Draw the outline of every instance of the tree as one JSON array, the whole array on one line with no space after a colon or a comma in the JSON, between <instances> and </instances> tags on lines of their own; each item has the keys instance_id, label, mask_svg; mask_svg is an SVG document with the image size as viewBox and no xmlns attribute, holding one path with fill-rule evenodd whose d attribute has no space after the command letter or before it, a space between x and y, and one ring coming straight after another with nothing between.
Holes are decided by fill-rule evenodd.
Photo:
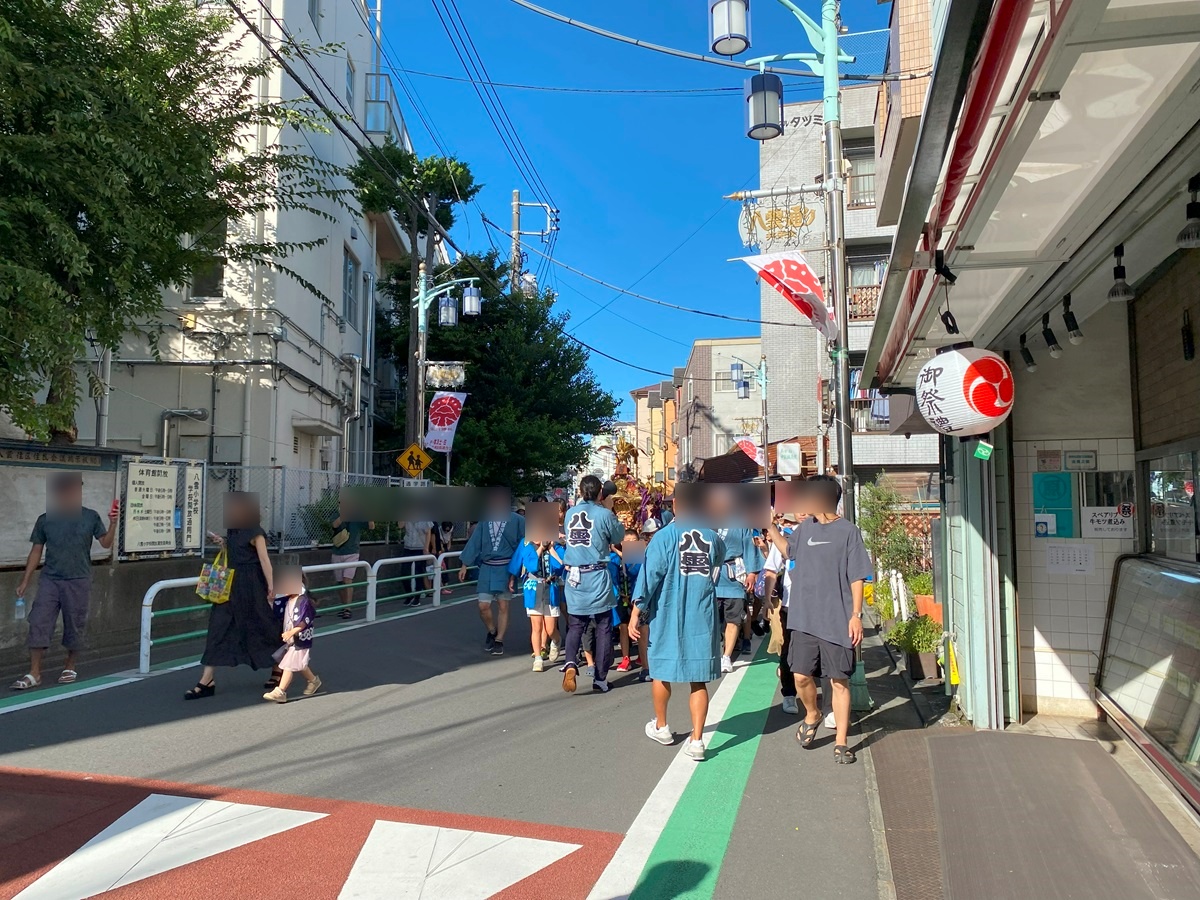
<instances>
[{"instance_id":1,"label":"tree","mask_svg":"<svg viewBox=\"0 0 1200 900\"><path fill-rule=\"evenodd\" d=\"M431 277L434 271L437 247L440 239L430 225L430 217L448 231L455 222L455 204L470 202L483 186L476 184L468 166L453 157L432 156L423 158L397 144L389 136L385 143L360 154L360 160L351 170L350 176L357 189L360 203L367 212L395 214L409 241L410 259L422 258ZM415 359L420 353L419 310L413 307L411 301L419 291L419 266L411 264L408 268L408 293L406 297L396 296L400 308L409 308L408 359ZM417 441L421 422L420 387L424 380L410 379L406 405L406 442Z\"/></svg>"},{"instance_id":2,"label":"tree","mask_svg":"<svg viewBox=\"0 0 1200 900\"><path fill-rule=\"evenodd\" d=\"M278 144L259 150L247 139L261 129L322 129L319 119L294 104L259 101L258 88L275 63L242 47L251 37L231 35L231 18L198 9L192 0L6 0L0 8L0 346L0 408L33 436L72 439L79 388L75 364L86 356L87 342L112 350L130 330L153 335L164 287L182 285L217 259L268 266L290 274L283 259L324 242L224 241L225 228L277 209L304 209L328 219L327 200L340 201L344 192L330 187L339 170Z\"/></svg>"},{"instance_id":3,"label":"tree","mask_svg":"<svg viewBox=\"0 0 1200 900\"><path fill-rule=\"evenodd\" d=\"M567 317L553 312L553 295L545 291L533 296L502 290L506 262L494 251L482 256L468 256L455 265L451 277L472 277L482 270L483 312L478 319L463 317L456 328L431 328L429 338L431 359L465 361L468 398L458 429L453 455L455 482L480 485L509 484L517 494L544 493L558 476L585 462L588 452L587 435L603 433L617 413L617 399L600 388L588 365L589 353L565 334ZM408 319L383 315L379 330L381 354L390 350L398 368L405 371ZM407 290L409 272L405 266L397 266L391 279L381 287L399 297Z\"/></svg>"}]
</instances>

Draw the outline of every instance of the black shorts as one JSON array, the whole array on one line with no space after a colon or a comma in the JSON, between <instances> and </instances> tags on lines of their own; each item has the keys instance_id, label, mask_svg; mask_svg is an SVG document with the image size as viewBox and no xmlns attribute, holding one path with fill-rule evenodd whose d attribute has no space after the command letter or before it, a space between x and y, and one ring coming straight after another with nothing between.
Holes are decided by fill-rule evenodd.
<instances>
[{"instance_id":1,"label":"black shorts","mask_svg":"<svg viewBox=\"0 0 1200 900\"><path fill-rule=\"evenodd\" d=\"M788 666L794 674L818 678L847 679L851 677L855 669L856 661L854 650L793 629L790 633L790 642L787 654Z\"/></svg>"},{"instance_id":2,"label":"black shorts","mask_svg":"<svg viewBox=\"0 0 1200 900\"><path fill-rule=\"evenodd\" d=\"M747 613L747 601L745 595L737 598L718 598L721 605L722 623L727 624L741 625L745 621Z\"/></svg>"},{"instance_id":3,"label":"black shorts","mask_svg":"<svg viewBox=\"0 0 1200 900\"><path fill-rule=\"evenodd\" d=\"M631 622L632 605L625 602L620 602L616 608L619 616L620 623L623 625L627 625Z\"/></svg>"}]
</instances>

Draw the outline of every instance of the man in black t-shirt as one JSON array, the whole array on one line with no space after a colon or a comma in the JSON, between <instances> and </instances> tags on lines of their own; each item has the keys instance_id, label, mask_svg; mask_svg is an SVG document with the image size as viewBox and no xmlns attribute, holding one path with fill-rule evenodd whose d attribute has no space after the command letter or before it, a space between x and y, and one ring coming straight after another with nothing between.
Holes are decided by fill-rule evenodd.
<instances>
[{"instance_id":1,"label":"man in black t-shirt","mask_svg":"<svg viewBox=\"0 0 1200 900\"><path fill-rule=\"evenodd\" d=\"M805 749L813 746L822 718L817 698L817 680L822 677L831 679L833 712L836 725L835 760L842 764L855 762L855 755L847 745L851 704L849 681L856 666L855 651L862 639L863 588L866 579L873 575L873 566L858 528L837 514L842 493L840 485L830 476L816 476L805 484L805 502L815 515L800 522L786 539L773 523L767 532L776 547L793 562L787 630L791 631L788 664L795 676L798 697L807 714L796 736Z\"/></svg>"}]
</instances>

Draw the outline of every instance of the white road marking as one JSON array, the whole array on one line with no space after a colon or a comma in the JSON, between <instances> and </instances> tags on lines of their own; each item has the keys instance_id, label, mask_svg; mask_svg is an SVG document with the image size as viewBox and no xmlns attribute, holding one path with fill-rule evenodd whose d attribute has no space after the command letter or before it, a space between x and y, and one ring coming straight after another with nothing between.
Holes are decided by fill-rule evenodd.
<instances>
[{"instance_id":1,"label":"white road marking","mask_svg":"<svg viewBox=\"0 0 1200 900\"><path fill-rule=\"evenodd\" d=\"M419 900L424 897L440 900L485 900L578 850L581 845L407 823L376 821L339 895L339 900Z\"/></svg>"},{"instance_id":2,"label":"white road marking","mask_svg":"<svg viewBox=\"0 0 1200 900\"><path fill-rule=\"evenodd\" d=\"M112 890L324 818L326 814L158 794L152 794L14 898L18 900L79 900Z\"/></svg>"},{"instance_id":3,"label":"white road marking","mask_svg":"<svg viewBox=\"0 0 1200 900\"><path fill-rule=\"evenodd\" d=\"M589 895L587 900L628 900L658 840L697 766L701 765L683 754L681 745L677 755L647 799L616 852ZM735 667L733 672L725 675L710 701L708 720L704 733L707 742L724 716L731 699L747 669L745 665ZM686 695L681 692L674 698L673 715L687 717Z\"/></svg>"}]
</instances>

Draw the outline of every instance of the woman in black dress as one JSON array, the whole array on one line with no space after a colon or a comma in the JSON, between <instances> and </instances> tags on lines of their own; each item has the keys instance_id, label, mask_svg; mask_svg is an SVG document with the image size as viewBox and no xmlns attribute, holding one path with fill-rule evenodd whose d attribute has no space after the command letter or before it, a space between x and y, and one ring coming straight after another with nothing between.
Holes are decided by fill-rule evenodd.
<instances>
[{"instance_id":1,"label":"woman in black dress","mask_svg":"<svg viewBox=\"0 0 1200 900\"><path fill-rule=\"evenodd\" d=\"M205 650L200 662L204 667L199 682L183 696L186 701L212 696L215 692L215 667L233 667L245 664L254 670L274 668L273 654L281 645L281 631L273 610L272 569L256 495L242 492L230 492L226 497L225 520L230 526L224 539L216 537L217 543L227 546L229 567L234 571L230 600L226 603L212 605Z\"/></svg>"}]
</instances>

